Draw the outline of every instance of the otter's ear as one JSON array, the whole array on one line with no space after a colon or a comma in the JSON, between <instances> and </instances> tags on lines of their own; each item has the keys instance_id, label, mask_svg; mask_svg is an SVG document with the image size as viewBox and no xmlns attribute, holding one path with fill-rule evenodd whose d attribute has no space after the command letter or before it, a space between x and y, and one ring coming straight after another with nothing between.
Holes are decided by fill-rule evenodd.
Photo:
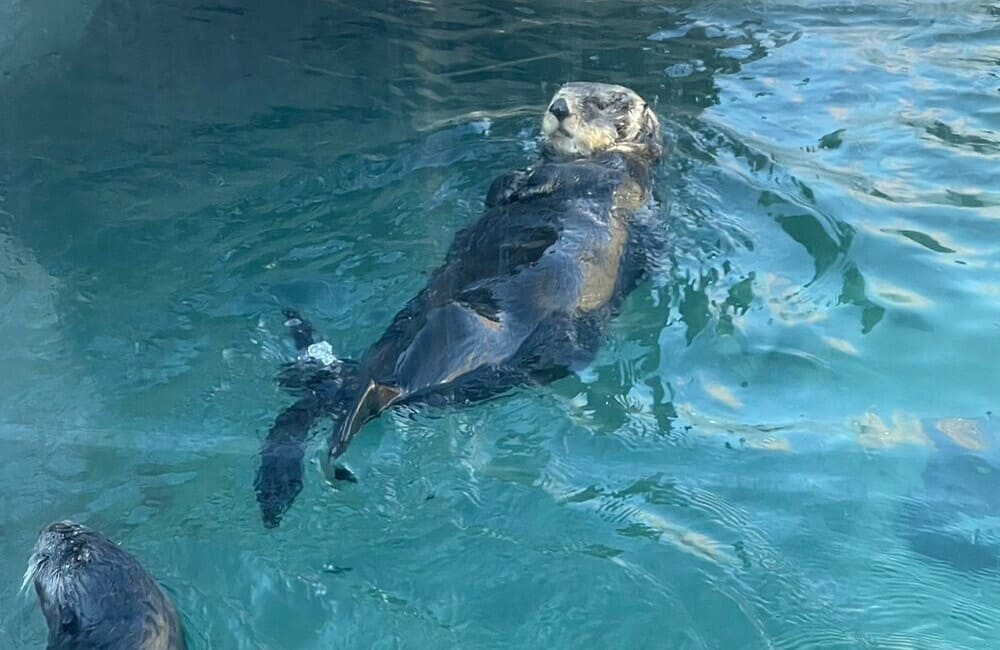
<instances>
[{"instance_id":1,"label":"otter's ear","mask_svg":"<svg viewBox=\"0 0 1000 650\"><path fill-rule=\"evenodd\" d=\"M663 156L663 147L660 123L654 112L646 105L643 112L642 119L642 123L637 138L637 140L647 148L655 162Z\"/></svg>"}]
</instances>

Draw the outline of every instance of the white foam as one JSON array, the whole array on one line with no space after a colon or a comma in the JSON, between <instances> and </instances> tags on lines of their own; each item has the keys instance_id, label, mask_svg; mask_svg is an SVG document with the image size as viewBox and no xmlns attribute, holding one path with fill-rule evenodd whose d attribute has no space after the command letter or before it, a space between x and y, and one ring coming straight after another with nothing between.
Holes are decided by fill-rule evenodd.
<instances>
[{"instance_id":1,"label":"white foam","mask_svg":"<svg viewBox=\"0 0 1000 650\"><path fill-rule=\"evenodd\" d=\"M334 353L331 344L326 341L321 341L316 343L311 344L307 349L304 356L318 361L325 366L328 366L339 360Z\"/></svg>"}]
</instances>

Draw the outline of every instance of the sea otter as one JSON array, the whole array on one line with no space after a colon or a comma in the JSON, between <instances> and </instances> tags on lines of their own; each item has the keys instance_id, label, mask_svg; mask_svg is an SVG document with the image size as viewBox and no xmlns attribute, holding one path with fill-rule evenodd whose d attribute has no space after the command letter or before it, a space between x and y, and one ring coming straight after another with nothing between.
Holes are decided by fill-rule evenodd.
<instances>
[{"instance_id":1,"label":"sea otter","mask_svg":"<svg viewBox=\"0 0 1000 650\"><path fill-rule=\"evenodd\" d=\"M548 105L541 123L543 154L529 169L497 177L486 194L484 214L458 234L427 284L395 317L389 327L359 361L325 363L308 354L283 372L281 383L299 392L301 399L278 416L264 441L255 487L265 526L274 527L302 487L302 461L307 433L316 418L327 413L338 419L324 460L329 463L342 454L363 424L393 405L408 403L468 402L491 397L518 385L553 381L592 362L607 323L644 273L646 242L634 216L650 200L651 170L663 154L659 119L640 96L624 86L598 83L568 83L558 90ZM291 311L287 320L299 350L315 349L310 324ZM335 478L353 478L343 467L335 467Z\"/></svg>"},{"instance_id":2,"label":"sea otter","mask_svg":"<svg viewBox=\"0 0 1000 650\"><path fill-rule=\"evenodd\" d=\"M48 648L64 650L104 649L109 650L186 650L186 645L180 619L170 600L135 558L102 535L79 524L65 521L50 524L39 534L21 589L33 583L48 626Z\"/></svg>"}]
</instances>

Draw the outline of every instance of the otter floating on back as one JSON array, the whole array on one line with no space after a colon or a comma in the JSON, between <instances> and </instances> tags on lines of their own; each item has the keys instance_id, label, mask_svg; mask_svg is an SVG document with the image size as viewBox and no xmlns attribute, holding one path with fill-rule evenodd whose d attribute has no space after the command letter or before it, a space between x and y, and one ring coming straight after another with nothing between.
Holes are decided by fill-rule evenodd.
<instances>
[{"instance_id":1,"label":"otter floating on back","mask_svg":"<svg viewBox=\"0 0 1000 650\"><path fill-rule=\"evenodd\" d=\"M396 316L383 335L358 362L324 363L308 358L284 371L282 384L301 393L301 399L278 416L265 441L255 486L265 526L275 526L301 489L304 445L314 419L326 414L338 419L324 460L332 461L342 454L363 424L393 405L417 402L468 402L488 398L522 384L550 382L591 362L602 340L606 324L645 271L644 246L632 216L649 201L651 168L663 155L659 120L641 97L626 87L595 83L569 83L554 95L542 120L544 155L531 169L498 177L489 188L482 217L457 235L446 256L425 287ZM313 343L311 326L293 312L286 313L299 350L307 350ZM333 471L336 478L354 478L340 466Z\"/></svg>"},{"instance_id":2,"label":"otter floating on back","mask_svg":"<svg viewBox=\"0 0 1000 650\"><path fill-rule=\"evenodd\" d=\"M186 650L186 645L180 619L170 600L135 558L99 533L73 522L56 522L45 528L36 542L22 586L33 584L48 625L48 649L55 650Z\"/></svg>"}]
</instances>

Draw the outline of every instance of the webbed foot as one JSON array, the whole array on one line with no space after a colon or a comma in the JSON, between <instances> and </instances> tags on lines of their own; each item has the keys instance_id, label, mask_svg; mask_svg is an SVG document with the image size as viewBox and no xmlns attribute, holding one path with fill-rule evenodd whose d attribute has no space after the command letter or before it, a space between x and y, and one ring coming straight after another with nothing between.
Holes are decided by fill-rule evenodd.
<instances>
[{"instance_id":1,"label":"webbed foot","mask_svg":"<svg viewBox=\"0 0 1000 650\"><path fill-rule=\"evenodd\" d=\"M357 363L352 360L342 360L334 354L332 346L326 341L315 342L315 332L311 323L303 318L296 310L286 308L281 311L286 318L284 325L289 329L299 355L296 359L281 366L276 377L278 385L292 395L303 396L311 392L338 388L357 373Z\"/></svg>"}]
</instances>

